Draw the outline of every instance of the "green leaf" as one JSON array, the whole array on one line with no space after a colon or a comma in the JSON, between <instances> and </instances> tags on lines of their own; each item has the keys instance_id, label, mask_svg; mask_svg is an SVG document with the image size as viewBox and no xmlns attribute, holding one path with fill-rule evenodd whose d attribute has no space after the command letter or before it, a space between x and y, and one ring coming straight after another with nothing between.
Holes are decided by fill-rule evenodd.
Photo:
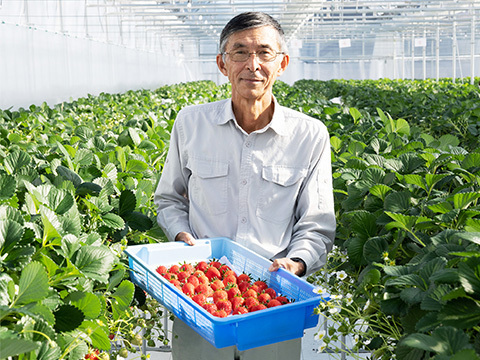
<instances>
[{"instance_id":1,"label":"green leaf","mask_svg":"<svg viewBox=\"0 0 480 360\"><path fill-rule=\"evenodd\" d=\"M410 135L410 127L407 121L401 118L396 121L396 132L397 132L402 135Z\"/></svg>"},{"instance_id":2,"label":"green leaf","mask_svg":"<svg viewBox=\"0 0 480 360\"><path fill-rule=\"evenodd\" d=\"M117 179L117 170L116 166L112 163L108 163L103 170L103 175L112 181L112 183L116 183Z\"/></svg>"},{"instance_id":3,"label":"green leaf","mask_svg":"<svg viewBox=\"0 0 480 360\"><path fill-rule=\"evenodd\" d=\"M406 182L406 183L416 185L426 191L427 191L427 188L425 184L425 177L417 174L407 174L403 176L405 177L404 178Z\"/></svg>"},{"instance_id":4,"label":"green leaf","mask_svg":"<svg viewBox=\"0 0 480 360\"><path fill-rule=\"evenodd\" d=\"M112 294L112 297L115 301L112 302L113 310L113 315L120 319L122 313L129 307L133 299L135 289L133 283L125 279L118 287L114 294Z\"/></svg>"},{"instance_id":5,"label":"green leaf","mask_svg":"<svg viewBox=\"0 0 480 360\"><path fill-rule=\"evenodd\" d=\"M61 176L67 180L72 182L75 187L78 187L82 182L83 181L80 176L73 171L61 165L56 168L56 172L57 172L59 176Z\"/></svg>"},{"instance_id":6,"label":"green leaf","mask_svg":"<svg viewBox=\"0 0 480 360\"><path fill-rule=\"evenodd\" d=\"M68 332L72 331L76 329L81 325L84 320L85 316L81 310L72 305L62 305L54 312L55 320L55 325L54 327L57 332Z\"/></svg>"},{"instance_id":7,"label":"green leaf","mask_svg":"<svg viewBox=\"0 0 480 360\"><path fill-rule=\"evenodd\" d=\"M375 262L381 262L383 259L383 254L388 251L388 243L386 239L382 237L372 237L365 243L363 251L364 258L370 263Z\"/></svg>"},{"instance_id":8,"label":"green leaf","mask_svg":"<svg viewBox=\"0 0 480 360\"><path fill-rule=\"evenodd\" d=\"M1 255L9 253L22 238L24 231L24 227L18 223L14 221L10 220L0 220L0 253Z\"/></svg>"},{"instance_id":9,"label":"green leaf","mask_svg":"<svg viewBox=\"0 0 480 360\"><path fill-rule=\"evenodd\" d=\"M101 216L102 218L103 223L109 228L119 230L117 229L122 229L125 227L125 223L123 219L119 216L113 213L108 213Z\"/></svg>"},{"instance_id":10,"label":"green leaf","mask_svg":"<svg viewBox=\"0 0 480 360\"><path fill-rule=\"evenodd\" d=\"M103 188L99 185L91 182L84 182L80 184L79 184L76 189L76 194L77 196L81 196L83 197L87 195L94 196L98 196Z\"/></svg>"},{"instance_id":11,"label":"green leaf","mask_svg":"<svg viewBox=\"0 0 480 360\"><path fill-rule=\"evenodd\" d=\"M420 288L425 289L427 285L424 281L419 275L415 274L410 274L406 275L402 275L395 278L391 278L387 280L385 285L388 286L415 286Z\"/></svg>"},{"instance_id":12,"label":"green leaf","mask_svg":"<svg viewBox=\"0 0 480 360\"><path fill-rule=\"evenodd\" d=\"M0 330L0 345L1 353L0 355L2 359L7 359L7 358L16 356L21 354L25 354L37 349L40 345L40 343L23 338L18 336L18 334L4 328L4 330Z\"/></svg>"},{"instance_id":13,"label":"green leaf","mask_svg":"<svg viewBox=\"0 0 480 360\"><path fill-rule=\"evenodd\" d=\"M87 277L106 283L108 282L108 273L110 272L115 260L115 256L113 254L108 248L101 246L100 247L94 246L83 246L76 252L72 261L77 268Z\"/></svg>"},{"instance_id":14,"label":"green leaf","mask_svg":"<svg viewBox=\"0 0 480 360\"><path fill-rule=\"evenodd\" d=\"M74 134L79 137L85 142L86 142L91 139L94 135L94 134L93 130L89 127L84 125L80 125L76 127L74 131Z\"/></svg>"},{"instance_id":15,"label":"green leaf","mask_svg":"<svg viewBox=\"0 0 480 360\"><path fill-rule=\"evenodd\" d=\"M96 295L92 293L79 291L76 291L69 294L65 300L65 301L70 303L82 311L86 319L96 319L100 316L102 308L100 301Z\"/></svg>"},{"instance_id":16,"label":"green leaf","mask_svg":"<svg viewBox=\"0 0 480 360\"><path fill-rule=\"evenodd\" d=\"M363 239L367 239L376 235L377 233L376 216L373 214L366 211L356 211L351 214L351 228L354 233L359 237Z\"/></svg>"},{"instance_id":17,"label":"green leaf","mask_svg":"<svg viewBox=\"0 0 480 360\"><path fill-rule=\"evenodd\" d=\"M339 152L341 149L343 144L341 139L335 136L332 136L330 139L330 143L332 148L335 152Z\"/></svg>"},{"instance_id":18,"label":"green leaf","mask_svg":"<svg viewBox=\"0 0 480 360\"><path fill-rule=\"evenodd\" d=\"M60 190L52 187L49 192L47 196L48 203L49 207L59 215L62 215L68 211L74 204L74 199L72 195L68 192L64 190Z\"/></svg>"},{"instance_id":19,"label":"green leaf","mask_svg":"<svg viewBox=\"0 0 480 360\"><path fill-rule=\"evenodd\" d=\"M92 164L93 158L93 152L87 149L79 149L75 154L75 156L73 160L74 163L79 165L80 166L87 166Z\"/></svg>"},{"instance_id":20,"label":"green leaf","mask_svg":"<svg viewBox=\"0 0 480 360\"><path fill-rule=\"evenodd\" d=\"M119 216L123 216L134 211L137 205L137 200L133 191L126 189L128 190L123 190L120 196L119 205Z\"/></svg>"},{"instance_id":21,"label":"green leaf","mask_svg":"<svg viewBox=\"0 0 480 360\"><path fill-rule=\"evenodd\" d=\"M462 329L468 329L472 328L476 326L480 323L480 304L473 300L465 298L459 298L450 301L444 306L438 316L438 318L443 324L451 326Z\"/></svg>"},{"instance_id":22,"label":"green leaf","mask_svg":"<svg viewBox=\"0 0 480 360\"><path fill-rule=\"evenodd\" d=\"M124 217L127 222L128 225L131 229L144 232L151 229L153 225L153 222L148 216L136 211L126 214Z\"/></svg>"},{"instance_id":23,"label":"green leaf","mask_svg":"<svg viewBox=\"0 0 480 360\"><path fill-rule=\"evenodd\" d=\"M14 176L6 174L0 174L0 200L6 200L11 198L15 195L17 184L17 183Z\"/></svg>"},{"instance_id":24,"label":"green leaf","mask_svg":"<svg viewBox=\"0 0 480 360\"><path fill-rule=\"evenodd\" d=\"M446 135L441 136L439 140L440 144L439 148L440 148L443 150L448 150L450 146L456 147L457 146L461 143L460 142L458 138L450 134L446 134Z\"/></svg>"},{"instance_id":25,"label":"green leaf","mask_svg":"<svg viewBox=\"0 0 480 360\"><path fill-rule=\"evenodd\" d=\"M464 262L458 264L459 275L461 284L467 293L472 294L480 294L480 258L476 258L472 257Z\"/></svg>"},{"instance_id":26,"label":"green leaf","mask_svg":"<svg viewBox=\"0 0 480 360\"><path fill-rule=\"evenodd\" d=\"M135 146L138 147L141 142L141 139L139 135L137 130L135 128L129 127L128 130L128 132Z\"/></svg>"},{"instance_id":27,"label":"green leaf","mask_svg":"<svg viewBox=\"0 0 480 360\"><path fill-rule=\"evenodd\" d=\"M29 154L24 151L20 150L15 150L7 155L7 156L4 160L4 167L8 174L13 174L26 167L31 164L31 158Z\"/></svg>"},{"instance_id":28,"label":"green leaf","mask_svg":"<svg viewBox=\"0 0 480 360\"><path fill-rule=\"evenodd\" d=\"M127 162L126 171L127 172L143 172L148 169L148 164L143 161L135 159L131 159Z\"/></svg>"},{"instance_id":29,"label":"green leaf","mask_svg":"<svg viewBox=\"0 0 480 360\"><path fill-rule=\"evenodd\" d=\"M410 335L402 341L402 344L427 351L432 351L439 355L452 355L462 350L471 348L468 336L461 330L449 326L445 326L436 329L431 336L417 333Z\"/></svg>"},{"instance_id":30,"label":"green leaf","mask_svg":"<svg viewBox=\"0 0 480 360\"><path fill-rule=\"evenodd\" d=\"M387 212L400 213L405 212L411 208L411 193L406 191L402 192L391 192L385 197L384 208Z\"/></svg>"},{"instance_id":31,"label":"green leaf","mask_svg":"<svg viewBox=\"0 0 480 360\"><path fill-rule=\"evenodd\" d=\"M353 107L349 109L349 112L353 119L354 120L354 124L357 124L359 119L363 116L362 115L359 110Z\"/></svg>"},{"instance_id":32,"label":"green leaf","mask_svg":"<svg viewBox=\"0 0 480 360\"><path fill-rule=\"evenodd\" d=\"M108 336L102 328L102 327L95 322L86 320L81 324L81 330L91 338L92 347L102 350L106 351L110 350L111 346L110 340Z\"/></svg>"},{"instance_id":33,"label":"green leaf","mask_svg":"<svg viewBox=\"0 0 480 360\"><path fill-rule=\"evenodd\" d=\"M371 194L383 200L385 200L386 195L391 191L392 191L392 188L386 185L382 184L379 184L372 186L369 190Z\"/></svg>"},{"instance_id":34,"label":"green leaf","mask_svg":"<svg viewBox=\"0 0 480 360\"><path fill-rule=\"evenodd\" d=\"M363 251L364 245L367 240L368 239L363 238L355 237L351 239L350 239L347 244L347 252L349 259L353 264L357 265L361 265L365 264L365 260L363 256Z\"/></svg>"},{"instance_id":35,"label":"green leaf","mask_svg":"<svg viewBox=\"0 0 480 360\"><path fill-rule=\"evenodd\" d=\"M35 261L28 264L23 270L20 277L18 294L13 303L18 306L42 300L47 296L49 291L48 276L44 267L41 263Z\"/></svg>"},{"instance_id":36,"label":"green leaf","mask_svg":"<svg viewBox=\"0 0 480 360\"><path fill-rule=\"evenodd\" d=\"M453 199L454 207L456 209L466 209L473 202L480 198L480 193L476 192L471 192L467 193L458 193L454 194L451 198L450 196L449 199Z\"/></svg>"}]
</instances>

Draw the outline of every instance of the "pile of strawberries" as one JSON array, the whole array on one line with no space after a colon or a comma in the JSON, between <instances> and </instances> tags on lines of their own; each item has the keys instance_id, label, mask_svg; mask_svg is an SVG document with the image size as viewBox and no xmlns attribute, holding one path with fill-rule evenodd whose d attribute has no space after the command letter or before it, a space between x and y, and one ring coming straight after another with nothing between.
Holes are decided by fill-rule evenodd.
<instances>
[{"instance_id":1,"label":"pile of strawberries","mask_svg":"<svg viewBox=\"0 0 480 360\"><path fill-rule=\"evenodd\" d=\"M248 274L243 273L238 275L227 265L213 259L209 261L201 261L195 264L186 263L173 265L168 268L162 265L158 266L156 271L185 294L211 314L218 317L248 313L286 304L291 301L285 297L278 294L262 280L252 280Z\"/></svg>"}]
</instances>

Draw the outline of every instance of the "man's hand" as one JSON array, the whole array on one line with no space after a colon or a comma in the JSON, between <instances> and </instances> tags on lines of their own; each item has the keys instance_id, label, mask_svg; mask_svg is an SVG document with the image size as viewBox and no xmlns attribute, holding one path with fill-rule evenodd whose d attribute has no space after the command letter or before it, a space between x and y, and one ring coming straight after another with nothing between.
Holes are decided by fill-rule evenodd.
<instances>
[{"instance_id":1,"label":"man's hand","mask_svg":"<svg viewBox=\"0 0 480 360\"><path fill-rule=\"evenodd\" d=\"M188 244L189 245L195 245L195 240L193 236L189 233L185 232L181 232L177 234L175 238L175 241L182 241Z\"/></svg>"},{"instance_id":2,"label":"man's hand","mask_svg":"<svg viewBox=\"0 0 480 360\"><path fill-rule=\"evenodd\" d=\"M278 258L280 259L275 259L269 268L269 271L276 271L280 268L283 268L290 272L294 273L295 275L299 275L303 273L305 270L303 263L299 262L296 262L288 258Z\"/></svg>"}]
</instances>

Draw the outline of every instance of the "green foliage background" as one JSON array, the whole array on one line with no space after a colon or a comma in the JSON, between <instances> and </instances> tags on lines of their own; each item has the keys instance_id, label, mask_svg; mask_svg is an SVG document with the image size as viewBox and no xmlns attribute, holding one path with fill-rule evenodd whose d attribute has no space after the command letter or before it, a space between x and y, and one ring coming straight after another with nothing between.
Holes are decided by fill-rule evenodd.
<instances>
[{"instance_id":1,"label":"green foliage background","mask_svg":"<svg viewBox=\"0 0 480 360\"><path fill-rule=\"evenodd\" d=\"M327 273L345 271L351 280L350 287L341 287L334 276L326 276L320 281L331 293L352 291L352 301L343 304L339 312L340 332L351 335L362 324L362 336L371 338L358 344L372 350L374 358L423 359L477 359L480 352L480 214L478 205L480 172L480 103L478 87L443 79L439 81L378 80L358 81L337 80L323 81L302 80L291 86L281 82L275 83L275 94L280 103L322 120L330 130L338 230L336 245L344 260L332 257L327 266ZM166 241L156 223L153 195L168 147L170 130L178 111L186 105L218 100L229 96L229 86L203 81L162 87L156 90L129 91L123 94L101 94L50 107L46 104L16 111L0 110L0 339L1 357L12 356L19 359L81 359L92 348L103 350L102 356L122 350L134 351L139 342L135 329L139 325L148 329L144 337L150 342L163 339L157 306L128 280L128 265L123 249L130 244ZM124 348L111 347L111 336ZM330 99L341 97L340 105Z\"/></svg>"}]
</instances>

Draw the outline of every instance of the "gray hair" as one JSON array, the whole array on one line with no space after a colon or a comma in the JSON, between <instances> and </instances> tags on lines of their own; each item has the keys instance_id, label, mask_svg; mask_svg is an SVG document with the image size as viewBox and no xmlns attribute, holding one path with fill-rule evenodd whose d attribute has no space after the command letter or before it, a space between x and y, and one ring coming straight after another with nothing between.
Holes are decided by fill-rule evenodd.
<instances>
[{"instance_id":1,"label":"gray hair","mask_svg":"<svg viewBox=\"0 0 480 360\"><path fill-rule=\"evenodd\" d=\"M262 12L244 12L231 19L225 26L221 33L219 46L220 53L224 53L226 49L226 45L230 36L234 33L245 30L265 26L271 26L277 30L280 49L283 52L287 52L287 49L284 32L279 22L269 15Z\"/></svg>"}]
</instances>

